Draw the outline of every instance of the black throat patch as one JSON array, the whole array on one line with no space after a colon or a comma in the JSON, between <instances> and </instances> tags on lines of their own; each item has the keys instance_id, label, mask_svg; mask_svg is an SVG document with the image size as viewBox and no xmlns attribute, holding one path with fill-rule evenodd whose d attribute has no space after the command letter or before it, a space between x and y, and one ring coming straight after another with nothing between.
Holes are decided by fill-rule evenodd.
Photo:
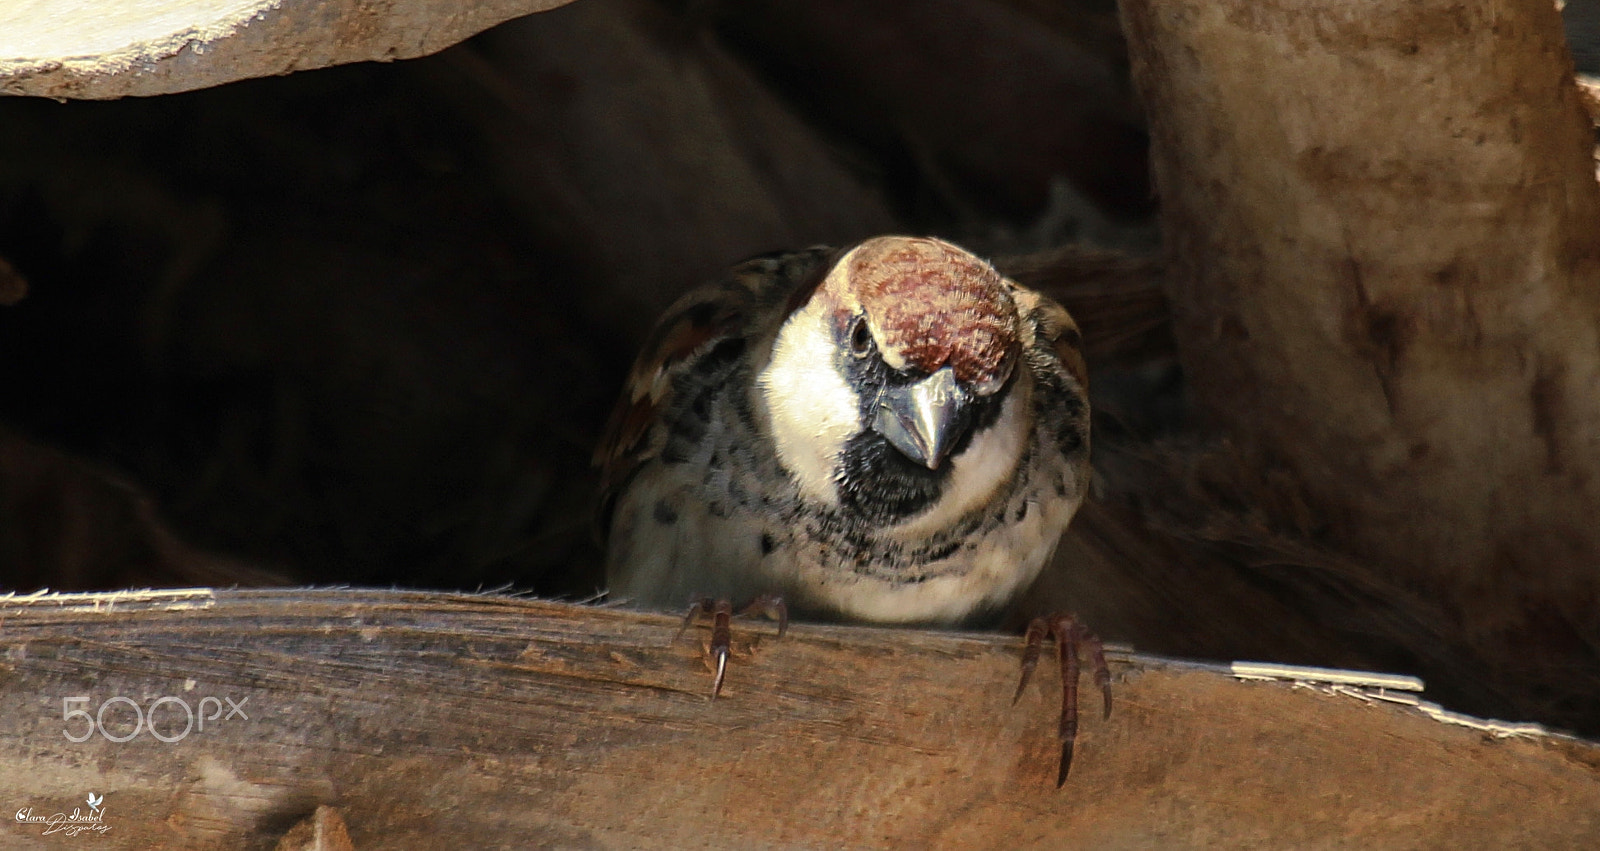
<instances>
[{"instance_id":1,"label":"black throat patch","mask_svg":"<svg viewBox=\"0 0 1600 851\"><path fill-rule=\"evenodd\" d=\"M838 473L841 504L846 512L872 523L896 522L922 512L939 499L950 470L948 463L933 471L905 457L877 432L867 429L850 439L845 448Z\"/></svg>"}]
</instances>

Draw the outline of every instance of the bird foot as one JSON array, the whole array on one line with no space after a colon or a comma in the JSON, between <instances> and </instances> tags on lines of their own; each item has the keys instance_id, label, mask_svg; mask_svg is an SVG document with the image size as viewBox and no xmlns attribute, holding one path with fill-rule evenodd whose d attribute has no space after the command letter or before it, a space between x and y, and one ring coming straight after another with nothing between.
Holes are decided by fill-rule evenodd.
<instances>
[{"instance_id":1,"label":"bird foot","mask_svg":"<svg viewBox=\"0 0 1600 851\"><path fill-rule=\"evenodd\" d=\"M709 620L711 627L711 638L704 646L704 658L707 666L714 676L710 698L714 700L720 693L725 677L728 661L733 652L731 623L733 618L758 613L778 621L777 638L783 637L787 627L787 607L781 596L763 595L735 614L731 601L724 599L705 598L691 605L673 641L677 642L688 628L699 618Z\"/></svg>"},{"instance_id":2,"label":"bird foot","mask_svg":"<svg viewBox=\"0 0 1600 851\"><path fill-rule=\"evenodd\" d=\"M1109 718L1111 707L1110 675L1105 658L1103 643L1071 614L1057 613L1030 621L1025 637L1020 680L1013 698L1013 706L1019 700L1038 662L1044 639L1048 637L1055 639L1061 666L1062 690L1062 704L1058 733L1062 746L1057 781L1058 789L1064 784L1071 766L1078 724L1077 692L1080 673L1079 650L1087 650L1094 669L1095 682L1103 693L1103 717Z\"/></svg>"}]
</instances>

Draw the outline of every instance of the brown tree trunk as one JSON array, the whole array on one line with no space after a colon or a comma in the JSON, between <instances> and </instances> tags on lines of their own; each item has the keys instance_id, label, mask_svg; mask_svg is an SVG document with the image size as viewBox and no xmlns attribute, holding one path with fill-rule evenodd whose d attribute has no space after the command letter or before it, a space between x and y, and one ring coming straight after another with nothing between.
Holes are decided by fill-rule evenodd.
<instances>
[{"instance_id":1,"label":"brown tree trunk","mask_svg":"<svg viewBox=\"0 0 1600 851\"><path fill-rule=\"evenodd\" d=\"M1593 726L1600 700L1600 203L1591 156L1593 135L1576 90L1557 12L1550 0L1417 0L1399 5L1375 0L1124 0L1123 13L1136 81L1150 115L1154 174L1172 266L1168 284L1181 360L1206 423L1297 479L1312 518L1281 522L1372 563L1443 604L1458 627L1464 651L1487 661L1486 676L1509 696L1582 692L1586 699L1544 713L1547 720Z\"/></svg>"}]
</instances>

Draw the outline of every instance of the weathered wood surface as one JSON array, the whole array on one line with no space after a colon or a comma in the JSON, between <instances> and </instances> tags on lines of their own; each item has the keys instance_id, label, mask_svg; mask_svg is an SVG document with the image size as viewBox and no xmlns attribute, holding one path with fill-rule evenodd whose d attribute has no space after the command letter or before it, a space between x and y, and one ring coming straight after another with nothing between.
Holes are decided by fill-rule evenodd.
<instances>
[{"instance_id":1,"label":"weathered wood surface","mask_svg":"<svg viewBox=\"0 0 1600 851\"><path fill-rule=\"evenodd\" d=\"M1011 707L1018 641L1005 636L798 625L780 642L766 623L746 624L735 637L763 636L756 657L737 663L724 698L711 704L695 640L672 645L673 617L503 597L360 590L199 591L15 597L0 603L0 798L9 808L0 836L4 848L81 848L88 837L41 836L41 825L15 823L12 812L85 812L88 792L104 796L104 848L266 848L323 804L339 808L356 849L730 847L1092 847L1594 847L1600 836L1600 747L1555 737L1497 739L1430 719L1412 708L1263 683L1139 657L1113 656L1118 706L1108 723L1088 714L1068 786L1053 789L1055 677L1048 675ZM115 696L147 707L164 697L232 699L249 718L216 719L183 737L183 710L168 700L150 729L116 744L133 729L130 706L111 702L103 729L81 743L85 719L63 720L63 698L83 696L90 715Z\"/></svg>"},{"instance_id":2,"label":"weathered wood surface","mask_svg":"<svg viewBox=\"0 0 1600 851\"><path fill-rule=\"evenodd\" d=\"M508 19L553 8L570 0L481 0L467 4L443 0L144 0L78 0L0 0L0 93L65 98L100 99L179 92L246 79L360 61L405 59L434 53Z\"/></svg>"}]
</instances>

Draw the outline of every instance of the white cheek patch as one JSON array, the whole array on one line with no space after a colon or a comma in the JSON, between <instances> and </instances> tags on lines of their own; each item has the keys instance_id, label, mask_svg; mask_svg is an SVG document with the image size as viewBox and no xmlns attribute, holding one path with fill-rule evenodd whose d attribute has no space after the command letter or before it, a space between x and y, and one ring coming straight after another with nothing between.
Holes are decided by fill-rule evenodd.
<instances>
[{"instance_id":1,"label":"white cheek patch","mask_svg":"<svg viewBox=\"0 0 1600 851\"><path fill-rule=\"evenodd\" d=\"M857 395L833 366L837 349L827 314L816 302L793 314L779 332L771 361L757 380L772 426L772 435L780 463L796 479L804 496L832 506L839 503L833 474L846 443L859 429Z\"/></svg>"}]
</instances>

